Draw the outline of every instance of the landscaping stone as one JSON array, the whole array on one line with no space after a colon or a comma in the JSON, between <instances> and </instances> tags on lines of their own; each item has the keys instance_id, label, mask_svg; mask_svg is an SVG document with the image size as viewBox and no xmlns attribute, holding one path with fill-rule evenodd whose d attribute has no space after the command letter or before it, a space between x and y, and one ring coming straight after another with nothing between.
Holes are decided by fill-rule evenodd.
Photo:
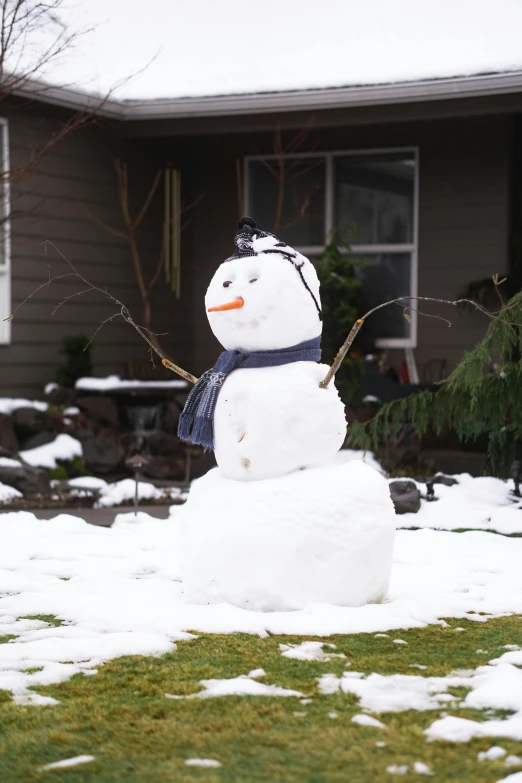
<instances>
[{"instance_id":1,"label":"landscaping stone","mask_svg":"<svg viewBox=\"0 0 522 783\"><path fill-rule=\"evenodd\" d=\"M83 446L84 460L87 467L94 473L108 473L120 466L124 459L125 453L118 439L111 437L93 437L83 441Z\"/></svg>"},{"instance_id":2,"label":"landscaping stone","mask_svg":"<svg viewBox=\"0 0 522 783\"><path fill-rule=\"evenodd\" d=\"M389 486L392 500L397 514L416 513L419 511L421 503L421 493L414 482L409 480L397 480L390 482Z\"/></svg>"},{"instance_id":3,"label":"landscaping stone","mask_svg":"<svg viewBox=\"0 0 522 783\"><path fill-rule=\"evenodd\" d=\"M0 447L10 452L18 453L19 449L19 443L16 435L11 416L6 414L0 414Z\"/></svg>"},{"instance_id":4,"label":"landscaping stone","mask_svg":"<svg viewBox=\"0 0 522 783\"><path fill-rule=\"evenodd\" d=\"M75 393L74 389L69 388L55 384L48 384L51 386L45 395L46 400L53 405L62 406L69 406L73 404L75 400Z\"/></svg>"},{"instance_id":5,"label":"landscaping stone","mask_svg":"<svg viewBox=\"0 0 522 783\"><path fill-rule=\"evenodd\" d=\"M19 439L23 441L31 436L44 431L60 429L60 418L55 414L45 411L41 411L31 407L21 407L13 411L12 415L12 419L15 430ZM25 442L22 447L25 448Z\"/></svg>"},{"instance_id":6,"label":"landscaping stone","mask_svg":"<svg viewBox=\"0 0 522 783\"><path fill-rule=\"evenodd\" d=\"M104 396L84 396L77 399L76 403L79 408L87 413L94 420L101 423L116 427L119 425L119 417L117 405L112 398Z\"/></svg>"},{"instance_id":7,"label":"landscaping stone","mask_svg":"<svg viewBox=\"0 0 522 783\"><path fill-rule=\"evenodd\" d=\"M458 484L459 483L457 479L451 476L448 476L441 474L437 475L431 479L432 483L437 484L441 484L450 487Z\"/></svg>"},{"instance_id":8,"label":"landscaping stone","mask_svg":"<svg viewBox=\"0 0 522 783\"><path fill-rule=\"evenodd\" d=\"M28 438L24 442L23 450L26 451L47 444L51 442L55 439L56 435L52 432L48 430L43 431L35 434Z\"/></svg>"},{"instance_id":9,"label":"landscaping stone","mask_svg":"<svg viewBox=\"0 0 522 783\"><path fill-rule=\"evenodd\" d=\"M40 494L44 495L50 493L50 480L47 471L40 468L36 468L21 462L19 466L12 466L0 465L0 483L13 487L26 495ZM19 460L16 456L14 459Z\"/></svg>"}]
</instances>

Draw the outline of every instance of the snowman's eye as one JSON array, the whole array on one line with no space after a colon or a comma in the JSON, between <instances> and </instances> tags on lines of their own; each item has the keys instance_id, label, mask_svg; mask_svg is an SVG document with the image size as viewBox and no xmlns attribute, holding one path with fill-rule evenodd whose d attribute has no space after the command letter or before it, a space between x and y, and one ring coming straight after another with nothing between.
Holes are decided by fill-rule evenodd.
<instances>
[{"instance_id":1,"label":"snowman's eye","mask_svg":"<svg viewBox=\"0 0 522 783\"><path fill-rule=\"evenodd\" d=\"M223 287L225 288L228 288L232 283L232 281L226 281L223 283Z\"/></svg>"},{"instance_id":2,"label":"snowman's eye","mask_svg":"<svg viewBox=\"0 0 522 783\"><path fill-rule=\"evenodd\" d=\"M250 280L249 279L249 283L253 283L257 282L258 278L254 278Z\"/></svg>"}]
</instances>

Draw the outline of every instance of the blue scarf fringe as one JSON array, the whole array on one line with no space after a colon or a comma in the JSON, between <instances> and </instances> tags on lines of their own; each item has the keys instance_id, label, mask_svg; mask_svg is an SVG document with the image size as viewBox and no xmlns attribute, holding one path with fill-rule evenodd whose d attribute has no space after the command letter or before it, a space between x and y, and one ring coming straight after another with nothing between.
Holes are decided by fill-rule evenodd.
<instances>
[{"instance_id":1,"label":"blue scarf fringe","mask_svg":"<svg viewBox=\"0 0 522 783\"><path fill-rule=\"evenodd\" d=\"M235 369L259 368L277 366L300 361L318 362L321 358L320 336L288 348L247 353L235 350L222 352L214 368L205 372L197 382L188 397L178 423L178 437L182 440L191 442L196 445L201 445L207 450L214 449L214 414L218 395L227 376Z\"/></svg>"}]
</instances>

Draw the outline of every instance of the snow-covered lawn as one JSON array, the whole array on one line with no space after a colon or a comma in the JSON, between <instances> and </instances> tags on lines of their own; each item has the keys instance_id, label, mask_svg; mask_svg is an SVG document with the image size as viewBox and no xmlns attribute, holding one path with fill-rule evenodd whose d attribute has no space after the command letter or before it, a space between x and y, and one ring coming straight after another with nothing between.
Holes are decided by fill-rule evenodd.
<instances>
[{"instance_id":1,"label":"snow-covered lawn","mask_svg":"<svg viewBox=\"0 0 522 783\"><path fill-rule=\"evenodd\" d=\"M397 532L392 580L387 602L355 608L315 605L296 612L254 612L220 604L212 606L188 603L179 580L177 522L180 507L173 506L169 520L158 520L143 513L118 515L112 529L91 526L76 517L61 514L48 521L39 521L30 511L0 514L0 588L0 635L13 635L17 638L0 648L0 688L11 689L20 700L28 698L28 686L64 680L79 671L94 670L103 661L126 654L158 654L174 649L176 640L188 638L187 630L218 633L285 634L317 635L396 631L436 623L442 618L469 618L481 622L487 617L522 612L522 540L480 531L459 533L425 530ZM36 615L53 615L66 623L57 628L19 618ZM39 672L27 674L23 670L42 667Z\"/></svg>"}]
</instances>

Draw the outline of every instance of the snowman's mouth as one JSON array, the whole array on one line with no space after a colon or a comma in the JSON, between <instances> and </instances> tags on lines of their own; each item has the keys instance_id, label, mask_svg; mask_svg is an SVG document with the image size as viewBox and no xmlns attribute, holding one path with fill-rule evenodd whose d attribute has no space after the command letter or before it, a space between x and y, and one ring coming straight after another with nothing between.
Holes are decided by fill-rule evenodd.
<instances>
[{"instance_id":1,"label":"snowman's mouth","mask_svg":"<svg viewBox=\"0 0 522 783\"><path fill-rule=\"evenodd\" d=\"M244 305L244 299L241 297L237 297L236 299L230 302L221 305L215 306L208 308L208 312L219 312L232 310L242 308Z\"/></svg>"}]
</instances>

